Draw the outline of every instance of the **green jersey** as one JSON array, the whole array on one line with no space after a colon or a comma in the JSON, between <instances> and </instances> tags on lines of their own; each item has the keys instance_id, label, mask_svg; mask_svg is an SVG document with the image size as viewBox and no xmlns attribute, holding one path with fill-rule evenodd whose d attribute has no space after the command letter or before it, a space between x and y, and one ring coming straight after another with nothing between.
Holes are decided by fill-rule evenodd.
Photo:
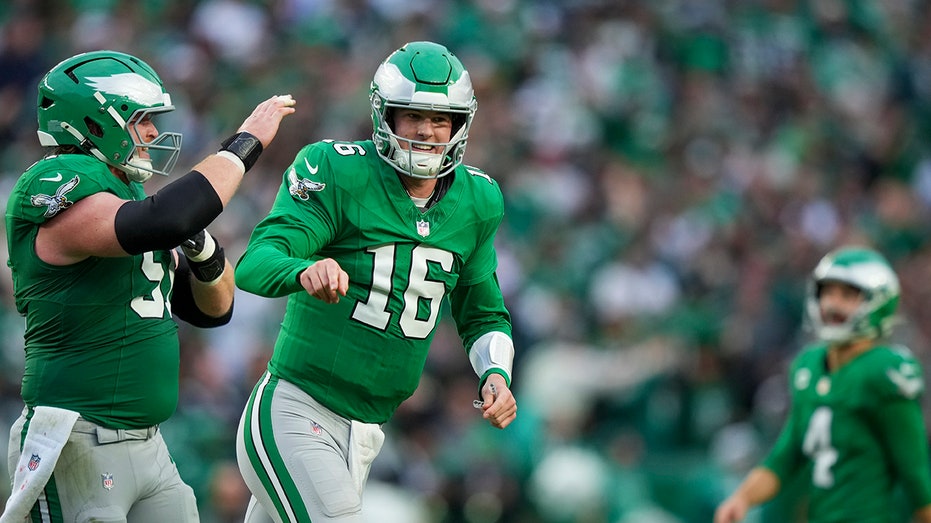
<instances>
[{"instance_id":1,"label":"green jersey","mask_svg":"<svg viewBox=\"0 0 931 523\"><path fill-rule=\"evenodd\" d=\"M90 421L112 428L134 428L151 426L167 419L176 407L178 396L179 342L169 303L175 264L171 251L148 252L135 256L104 258L92 257L72 265L54 266L39 260L34 248L39 226L89 195L106 191L126 200L137 200L145 197L140 183L124 184L101 162L89 156L70 154L45 158L30 167L18 180L10 195L5 216L16 307L25 317L25 369L22 385L23 400L29 406L53 406L74 410Z\"/></svg>"},{"instance_id":2,"label":"green jersey","mask_svg":"<svg viewBox=\"0 0 931 523\"><path fill-rule=\"evenodd\" d=\"M494 236L503 217L503 198L497 182L478 169L461 165L442 182L451 182L444 196L422 213L407 194L397 172L378 156L371 141L349 142L323 141L302 148L287 171L271 212L256 227L235 272L238 287L263 296L290 296L269 368L273 374L292 382L340 416L369 423L384 423L402 401L416 390L440 315L442 300L449 298L454 319L466 347L486 332L497 331L510 335L510 320L495 278ZM332 258L349 274L349 292L335 304L327 304L310 296L299 283L299 274L317 259Z\"/></svg>"},{"instance_id":3,"label":"green jersey","mask_svg":"<svg viewBox=\"0 0 931 523\"><path fill-rule=\"evenodd\" d=\"M894 490L897 484L902 486L914 509L931 503L931 473L926 432L919 399L924 387L921 366L906 348L899 346L880 346L863 353L834 372L827 371L827 345L815 343L795 358L789 376L792 402L790 414L773 450L764 462L784 483L796 471L803 470L810 482L808 515L810 522L891 522L895 520Z\"/></svg>"}]
</instances>

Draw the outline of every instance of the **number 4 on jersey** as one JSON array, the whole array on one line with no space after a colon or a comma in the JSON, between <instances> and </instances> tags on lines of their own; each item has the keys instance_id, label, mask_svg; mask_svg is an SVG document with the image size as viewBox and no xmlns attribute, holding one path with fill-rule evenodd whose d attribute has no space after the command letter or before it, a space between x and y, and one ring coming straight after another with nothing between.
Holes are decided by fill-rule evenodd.
<instances>
[{"instance_id":1,"label":"number 4 on jersey","mask_svg":"<svg viewBox=\"0 0 931 523\"><path fill-rule=\"evenodd\" d=\"M814 464L812 475L812 482L815 486L823 488L831 488L835 482L831 469L837 459L837 451L832 445L831 438L832 410L828 407L822 406L814 411L809 421L802 448L803 452L813 460Z\"/></svg>"}]
</instances>

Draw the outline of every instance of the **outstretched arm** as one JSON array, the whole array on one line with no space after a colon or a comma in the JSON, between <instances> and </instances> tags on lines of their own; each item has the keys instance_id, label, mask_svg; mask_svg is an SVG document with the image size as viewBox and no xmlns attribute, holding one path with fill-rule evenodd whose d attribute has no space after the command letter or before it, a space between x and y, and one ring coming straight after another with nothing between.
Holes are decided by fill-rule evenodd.
<instances>
[{"instance_id":1,"label":"outstretched arm","mask_svg":"<svg viewBox=\"0 0 931 523\"><path fill-rule=\"evenodd\" d=\"M154 195L139 201L124 200L109 192L100 192L85 197L41 226L36 239L36 252L42 260L53 265L70 265L92 256L117 257L159 249L173 248L205 227L217 217L239 187L244 172L242 162L232 152L222 151L206 158L195 166L192 171L164 187ZM273 97L259 104L238 129L242 132L249 132L264 147L273 140L283 117L294 112L294 102L288 97Z\"/></svg>"},{"instance_id":2,"label":"outstretched arm","mask_svg":"<svg viewBox=\"0 0 931 523\"><path fill-rule=\"evenodd\" d=\"M244 132L251 134L261 144L261 148L266 148L273 140L277 133L280 123L284 117L295 112L295 101L288 95L272 97L260 103L238 128L237 133ZM245 166L236 163L232 155L222 152L208 156L192 169L199 172L210 182L220 199L224 208L238 188L242 177L232 176L230 163L241 169ZM231 145L232 152L240 154L245 153L238 147L245 143L242 139Z\"/></svg>"}]
</instances>

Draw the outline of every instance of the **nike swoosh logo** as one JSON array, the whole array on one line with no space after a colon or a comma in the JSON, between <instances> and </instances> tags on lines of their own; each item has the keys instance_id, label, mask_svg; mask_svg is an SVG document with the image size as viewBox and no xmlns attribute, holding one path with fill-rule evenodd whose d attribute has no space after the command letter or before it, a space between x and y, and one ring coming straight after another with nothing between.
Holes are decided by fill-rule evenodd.
<instances>
[{"instance_id":1,"label":"nike swoosh logo","mask_svg":"<svg viewBox=\"0 0 931 523\"><path fill-rule=\"evenodd\" d=\"M56 182L62 181L63 178L61 173L57 173L55 177L50 177L40 178L41 181L45 181Z\"/></svg>"},{"instance_id":2,"label":"nike swoosh logo","mask_svg":"<svg viewBox=\"0 0 931 523\"><path fill-rule=\"evenodd\" d=\"M311 175L313 175L317 174L318 168L318 166L311 166L305 157L304 161L307 168Z\"/></svg>"}]
</instances>

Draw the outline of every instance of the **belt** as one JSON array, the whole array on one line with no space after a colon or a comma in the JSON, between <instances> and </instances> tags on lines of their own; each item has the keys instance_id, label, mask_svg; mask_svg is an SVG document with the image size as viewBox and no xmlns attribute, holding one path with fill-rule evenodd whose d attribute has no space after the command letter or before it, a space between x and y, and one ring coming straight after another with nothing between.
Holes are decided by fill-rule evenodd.
<instances>
[{"instance_id":1,"label":"belt","mask_svg":"<svg viewBox=\"0 0 931 523\"><path fill-rule=\"evenodd\" d=\"M107 444L130 440L147 440L155 436L158 431L158 425L144 428L134 429L112 429L103 427L88 421L79 417L74 426L74 431L83 433L96 434L99 445Z\"/></svg>"},{"instance_id":2,"label":"belt","mask_svg":"<svg viewBox=\"0 0 931 523\"><path fill-rule=\"evenodd\" d=\"M102 427L97 427L96 431L99 444L105 444L119 442L129 440L147 440L155 436L158 430L158 425L140 429L109 429Z\"/></svg>"}]
</instances>

